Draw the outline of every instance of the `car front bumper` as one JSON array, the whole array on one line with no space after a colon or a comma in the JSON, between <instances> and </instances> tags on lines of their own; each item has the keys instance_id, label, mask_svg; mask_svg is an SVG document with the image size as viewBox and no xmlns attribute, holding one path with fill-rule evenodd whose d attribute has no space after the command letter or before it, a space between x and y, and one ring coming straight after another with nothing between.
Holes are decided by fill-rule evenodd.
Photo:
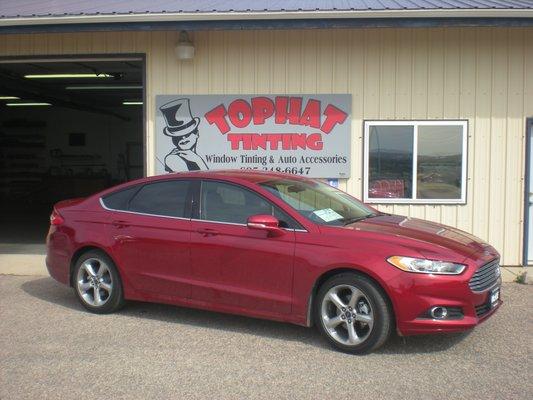
<instances>
[{"instance_id":1,"label":"car front bumper","mask_svg":"<svg viewBox=\"0 0 533 400\"><path fill-rule=\"evenodd\" d=\"M405 336L422 334L441 333L448 333L459 332L472 329L492 316L503 303L500 299L497 304L486 313L481 316L468 315L468 310L462 319L441 320L426 318L417 318L412 320L399 322L397 329L400 335ZM465 307L464 310L471 307Z\"/></svg>"},{"instance_id":2,"label":"car front bumper","mask_svg":"<svg viewBox=\"0 0 533 400\"><path fill-rule=\"evenodd\" d=\"M468 273L459 276L429 275L410 273L400 274L392 282L388 281L392 294L395 311L398 333L405 336L409 335L452 332L458 332L471 329L483 322L492 316L503 303L501 299L501 277L498 278L494 284L482 291L478 292L473 291L468 283L480 265L472 265ZM459 311L448 318L440 319L432 318L428 313L432 307L443 307ZM500 290L497 302L491 302L491 295L496 288Z\"/></svg>"}]
</instances>

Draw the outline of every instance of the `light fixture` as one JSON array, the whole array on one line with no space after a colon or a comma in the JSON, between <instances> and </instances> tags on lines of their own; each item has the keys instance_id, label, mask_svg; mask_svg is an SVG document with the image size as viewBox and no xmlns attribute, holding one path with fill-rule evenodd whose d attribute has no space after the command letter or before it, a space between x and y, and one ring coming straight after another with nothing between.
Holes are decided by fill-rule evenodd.
<instances>
[{"instance_id":1,"label":"light fixture","mask_svg":"<svg viewBox=\"0 0 533 400\"><path fill-rule=\"evenodd\" d=\"M144 87L141 85L129 85L131 86L125 85L95 85L91 86L66 86L65 89L68 90L126 90L130 89L134 90L138 89L142 89Z\"/></svg>"},{"instance_id":2,"label":"light fixture","mask_svg":"<svg viewBox=\"0 0 533 400\"><path fill-rule=\"evenodd\" d=\"M0 100L19 100L20 98L21 97L13 96L0 96Z\"/></svg>"},{"instance_id":3,"label":"light fixture","mask_svg":"<svg viewBox=\"0 0 533 400\"><path fill-rule=\"evenodd\" d=\"M71 73L67 74L32 74L24 75L25 78L30 79L67 79L88 78L112 78L113 75L101 73L100 74L92 73Z\"/></svg>"},{"instance_id":4,"label":"light fixture","mask_svg":"<svg viewBox=\"0 0 533 400\"><path fill-rule=\"evenodd\" d=\"M175 49L177 58L180 60L192 60L195 53L195 49L194 45L190 40L186 31L181 31L180 34L178 43Z\"/></svg>"},{"instance_id":5,"label":"light fixture","mask_svg":"<svg viewBox=\"0 0 533 400\"><path fill-rule=\"evenodd\" d=\"M123 101L122 104L125 105L143 105L143 102L141 101Z\"/></svg>"},{"instance_id":6,"label":"light fixture","mask_svg":"<svg viewBox=\"0 0 533 400\"><path fill-rule=\"evenodd\" d=\"M19 107L38 106L49 106L53 105L51 103L41 102L19 102L15 103L6 103L6 106L15 107Z\"/></svg>"}]
</instances>

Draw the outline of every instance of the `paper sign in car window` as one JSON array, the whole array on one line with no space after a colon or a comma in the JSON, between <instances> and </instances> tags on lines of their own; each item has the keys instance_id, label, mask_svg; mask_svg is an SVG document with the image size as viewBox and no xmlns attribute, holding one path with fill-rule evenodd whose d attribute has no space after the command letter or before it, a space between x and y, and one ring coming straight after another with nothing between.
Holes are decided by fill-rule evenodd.
<instances>
[{"instance_id":1,"label":"paper sign in car window","mask_svg":"<svg viewBox=\"0 0 533 400\"><path fill-rule=\"evenodd\" d=\"M313 212L316 216L322 219L323 221L328 222L334 221L336 220L343 219L343 216L339 214L330 208L326 208L326 209L317 210Z\"/></svg>"}]
</instances>

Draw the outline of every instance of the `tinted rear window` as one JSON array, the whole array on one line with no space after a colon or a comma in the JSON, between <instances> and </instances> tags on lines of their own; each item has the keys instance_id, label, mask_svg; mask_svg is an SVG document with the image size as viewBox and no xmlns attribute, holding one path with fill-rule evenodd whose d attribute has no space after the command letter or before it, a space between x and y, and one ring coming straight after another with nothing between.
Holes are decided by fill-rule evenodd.
<instances>
[{"instance_id":1,"label":"tinted rear window","mask_svg":"<svg viewBox=\"0 0 533 400\"><path fill-rule=\"evenodd\" d=\"M135 193L139 188L139 186L134 186L129 188L110 194L102 198L103 203L107 208L115 210L120 210L124 211L128 209L128 202Z\"/></svg>"},{"instance_id":2,"label":"tinted rear window","mask_svg":"<svg viewBox=\"0 0 533 400\"><path fill-rule=\"evenodd\" d=\"M188 218L190 215L190 203L188 194L191 181L177 181L166 181L149 184L142 187L129 203L129 211L157 215L177 217L184 217Z\"/></svg>"}]
</instances>

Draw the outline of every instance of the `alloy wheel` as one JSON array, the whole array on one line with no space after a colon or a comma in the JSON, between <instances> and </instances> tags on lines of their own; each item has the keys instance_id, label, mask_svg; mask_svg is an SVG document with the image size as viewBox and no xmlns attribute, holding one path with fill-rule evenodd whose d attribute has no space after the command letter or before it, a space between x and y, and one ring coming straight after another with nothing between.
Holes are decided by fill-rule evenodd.
<instances>
[{"instance_id":1,"label":"alloy wheel","mask_svg":"<svg viewBox=\"0 0 533 400\"><path fill-rule=\"evenodd\" d=\"M77 284L77 289L82 299L89 305L95 307L100 307L107 303L111 296L113 289L113 279L109 268L105 262L96 258L89 258L83 262L78 270L76 282Z\"/></svg>"},{"instance_id":2,"label":"alloy wheel","mask_svg":"<svg viewBox=\"0 0 533 400\"><path fill-rule=\"evenodd\" d=\"M321 316L323 325L328 335L337 342L343 345L350 346L358 345L364 342L369 336L372 330L374 323L374 312L370 302L366 294L361 290L355 286L343 284L335 286L328 290L323 298L321 306Z\"/></svg>"}]
</instances>

